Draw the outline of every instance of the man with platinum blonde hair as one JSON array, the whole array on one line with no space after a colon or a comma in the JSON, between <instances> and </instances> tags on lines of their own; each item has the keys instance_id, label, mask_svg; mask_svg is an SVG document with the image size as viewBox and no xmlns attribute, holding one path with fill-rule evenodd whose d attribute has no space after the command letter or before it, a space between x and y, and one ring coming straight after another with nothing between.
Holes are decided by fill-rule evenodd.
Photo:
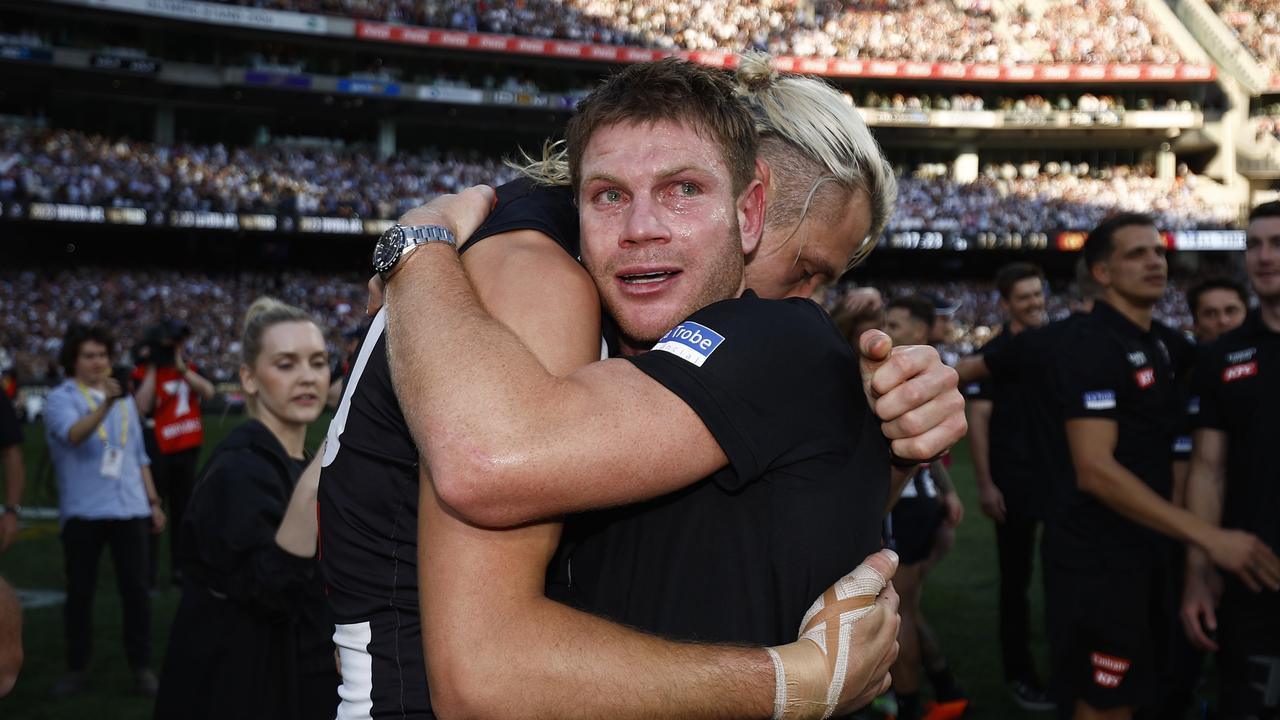
<instances>
[{"instance_id":1,"label":"man with platinum blonde hair","mask_svg":"<svg viewBox=\"0 0 1280 720\"><path fill-rule=\"evenodd\" d=\"M808 295L832 283L869 254L893 212L897 194L896 176L864 121L842 94L818 78L778 73L771 69L769 55L754 53L743 56L737 73L738 93L754 116L759 137L759 174L767 189L765 229L761 245L747 260L747 284L765 297Z\"/></svg>"}]
</instances>

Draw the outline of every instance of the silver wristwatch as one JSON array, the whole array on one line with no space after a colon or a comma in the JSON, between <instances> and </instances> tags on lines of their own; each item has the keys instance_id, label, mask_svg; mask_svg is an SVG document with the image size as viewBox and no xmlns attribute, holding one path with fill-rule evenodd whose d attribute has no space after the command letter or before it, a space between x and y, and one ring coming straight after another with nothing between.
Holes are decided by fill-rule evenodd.
<instances>
[{"instance_id":1,"label":"silver wristwatch","mask_svg":"<svg viewBox=\"0 0 1280 720\"><path fill-rule=\"evenodd\" d=\"M395 273L404 257L421 245L436 242L457 246L456 238L450 230L442 226L435 225L413 226L405 226L396 224L382 234L373 252L373 270L381 276L385 284Z\"/></svg>"}]
</instances>

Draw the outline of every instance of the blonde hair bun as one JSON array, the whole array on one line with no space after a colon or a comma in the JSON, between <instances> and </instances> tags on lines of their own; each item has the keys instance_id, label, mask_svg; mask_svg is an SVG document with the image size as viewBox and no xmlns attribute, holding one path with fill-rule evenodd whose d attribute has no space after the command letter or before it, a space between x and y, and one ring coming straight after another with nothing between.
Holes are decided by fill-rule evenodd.
<instances>
[{"instance_id":1,"label":"blonde hair bun","mask_svg":"<svg viewBox=\"0 0 1280 720\"><path fill-rule=\"evenodd\" d=\"M773 87L779 76L772 68L770 56L764 53L756 52L740 54L740 61L736 74L736 78L741 90L751 93L760 93L768 90Z\"/></svg>"}]
</instances>

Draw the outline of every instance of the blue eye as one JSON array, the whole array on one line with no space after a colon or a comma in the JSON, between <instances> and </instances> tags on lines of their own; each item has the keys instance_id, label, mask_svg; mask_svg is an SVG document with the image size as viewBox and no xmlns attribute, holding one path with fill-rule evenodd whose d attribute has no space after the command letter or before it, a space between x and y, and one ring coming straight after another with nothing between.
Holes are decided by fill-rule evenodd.
<instances>
[{"instance_id":1,"label":"blue eye","mask_svg":"<svg viewBox=\"0 0 1280 720\"><path fill-rule=\"evenodd\" d=\"M695 196L699 193L699 189L697 185L691 182L680 182L678 186L678 191L680 195L687 197Z\"/></svg>"}]
</instances>

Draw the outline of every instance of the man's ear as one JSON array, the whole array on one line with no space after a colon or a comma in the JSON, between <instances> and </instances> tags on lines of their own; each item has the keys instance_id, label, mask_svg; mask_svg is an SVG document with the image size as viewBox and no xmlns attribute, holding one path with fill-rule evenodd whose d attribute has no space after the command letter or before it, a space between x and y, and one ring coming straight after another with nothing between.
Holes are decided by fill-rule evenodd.
<instances>
[{"instance_id":1,"label":"man's ear","mask_svg":"<svg viewBox=\"0 0 1280 720\"><path fill-rule=\"evenodd\" d=\"M738 199L736 209L744 256L748 256L755 251L759 244L763 233L766 199L765 185L758 178L752 180Z\"/></svg>"},{"instance_id":2,"label":"man's ear","mask_svg":"<svg viewBox=\"0 0 1280 720\"><path fill-rule=\"evenodd\" d=\"M1090 273L1094 280L1102 287L1107 288L1111 287L1111 282L1108 263L1104 262L1098 262L1089 267Z\"/></svg>"}]
</instances>

